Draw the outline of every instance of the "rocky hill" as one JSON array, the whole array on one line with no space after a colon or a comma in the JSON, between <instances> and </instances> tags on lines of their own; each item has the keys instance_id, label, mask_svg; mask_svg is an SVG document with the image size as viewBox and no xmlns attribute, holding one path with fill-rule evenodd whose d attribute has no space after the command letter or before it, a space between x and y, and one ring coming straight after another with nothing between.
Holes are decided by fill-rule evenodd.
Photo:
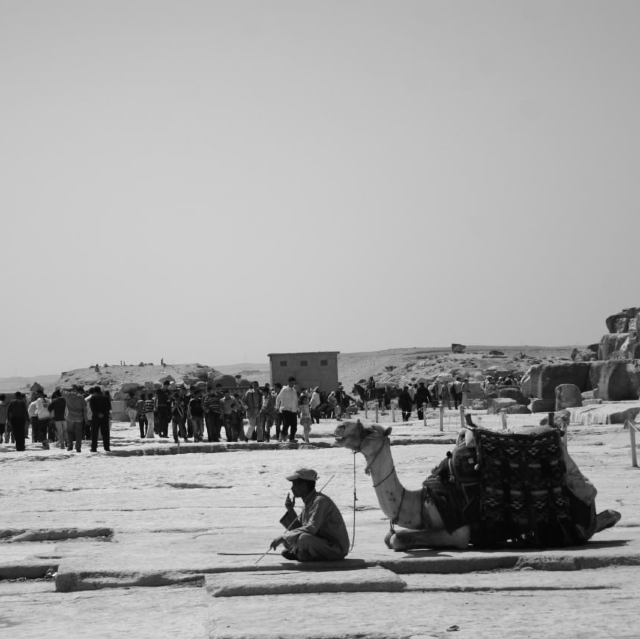
<instances>
[{"instance_id":1,"label":"rocky hill","mask_svg":"<svg viewBox=\"0 0 640 639\"><path fill-rule=\"evenodd\" d=\"M451 348L411 348L361 353L347 353L339 355L339 371L341 379L347 388L359 381L373 376L378 383L386 382L401 385L423 379L431 381L439 375L462 376L472 379L484 379L484 375L521 377L529 367L535 364L557 363L563 361L571 361L570 357L573 347L503 346L466 346L464 353L454 353Z\"/></svg>"},{"instance_id":2,"label":"rocky hill","mask_svg":"<svg viewBox=\"0 0 640 639\"><path fill-rule=\"evenodd\" d=\"M451 348L422 347L404 348L377 351L340 354L338 362L340 379L349 391L355 382L373 377L376 381L402 385L408 382L423 379L432 380L439 374L467 376L471 379L481 379L485 374L522 376L531 365L555 363L569 361L573 347L491 346L467 346L464 353L453 353ZM179 383L212 378L217 380L224 376L228 379L239 375L244 379L257 381L262 385L270 379L269 362L261 363L245 363L215 367L198 364L127 366L114 365L84 368L61 373L60 377L50 376L23 378L7 386L6 380L0 380L0 389L7 391L28 389L34 381L38 381L50 393L56 386L67 387L77 383L87 388L97 384L115 394L126 384L156 383L169 376Z\"/></svg>"}]
</instances>

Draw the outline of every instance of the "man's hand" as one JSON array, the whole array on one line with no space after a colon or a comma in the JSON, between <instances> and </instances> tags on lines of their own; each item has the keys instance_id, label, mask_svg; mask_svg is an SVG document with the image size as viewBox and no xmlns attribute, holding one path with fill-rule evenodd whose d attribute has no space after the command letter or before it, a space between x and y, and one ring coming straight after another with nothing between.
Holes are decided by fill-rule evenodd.
<instances>
[{"instance_id":1,"label":"man's hand","mask_svg":"<svg viewBox=\"0 0 640 639\"><path fill-rule=\"evenodd\" d=\"M270 546L270 549L275 550L276 550L278 546L282 544L284 541L284 539L281 535L273 540Z\"/></svg>"},{"instance_id":2,"label":"man's hand","mask_svg":"<svg viewBox=\"0 0 640 639\"><path fill-rule=\"evenodd\" d=\"M285 501L285 507L288 511L289 510L293 509L295 505L295 496L292 500L290 494L288 493L286 498Z\"/></svg>"}]
</instances>

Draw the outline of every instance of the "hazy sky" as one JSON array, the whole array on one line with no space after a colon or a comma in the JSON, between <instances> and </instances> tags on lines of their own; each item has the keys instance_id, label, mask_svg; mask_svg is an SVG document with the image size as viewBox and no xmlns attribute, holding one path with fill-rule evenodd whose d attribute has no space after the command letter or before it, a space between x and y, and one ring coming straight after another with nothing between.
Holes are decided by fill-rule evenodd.
<instances>
[{"instance_id":1,"label":"hazy sky","mask_svg":"<svg viewBox=\"0 0 640 639\"><path fill-rule=\"evenodd\" d=\"M2 289L0 376L45 374L107 362L228 363L266 361L268 352L325 350L354 351L451 344L588 344L601 339L606 315L640 303L637 251L640 221L640 1L610 1L243 0L0 0L0 185Z\"/></svg>"}]
</instances>

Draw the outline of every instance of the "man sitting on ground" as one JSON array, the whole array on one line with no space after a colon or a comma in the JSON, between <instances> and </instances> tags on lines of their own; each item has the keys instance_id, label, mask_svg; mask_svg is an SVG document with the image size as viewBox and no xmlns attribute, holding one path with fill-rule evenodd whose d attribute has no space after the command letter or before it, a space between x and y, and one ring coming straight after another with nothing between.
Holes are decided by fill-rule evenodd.
<instances>
[{"instance_id":1,"label":"man sitting on ground","mask_svg":"<svg viewBox=\"0 0 640 639\"><path fill-rule=\"evenodd\" d=\"M287 528L284 534L274 539L270 547L275 550L281 543L285 548L281 555L287 559L304 562L311 561L332 561L344 559L349 550L349 536L342 515L335 504L330 498L316 490L317 473L311 469L301 468L285 479L292 482L291 490L294 496L294 501L287 496L285 503L287 512L280 522ZM297 496L304 500L304 507L298 517L293 507Z\"/></svg>"}]
</instances>

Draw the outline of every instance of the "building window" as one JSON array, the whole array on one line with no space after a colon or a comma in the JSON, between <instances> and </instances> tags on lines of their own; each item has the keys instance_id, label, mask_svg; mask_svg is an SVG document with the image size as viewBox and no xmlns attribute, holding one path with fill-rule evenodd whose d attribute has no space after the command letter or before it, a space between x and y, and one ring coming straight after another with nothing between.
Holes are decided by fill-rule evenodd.
<instances>
[{"instance_id":1,"label":"building window","mask_svg":"<svg viewBox=\"0 0 640 639\"><path fill-rule=\"evenodd\" d=\"M279 363L280 367L287 367L287 361L285 360L281 360Z\"/></svg>"},{"instance_id":2,"label":"building window","mask_svg":"<svg viewBox=\"0 0 640 639\"><path fill-rule=\"evenodd\" d=\"M303 367L307 367L308 365L308 361L306 360L302 360L300 364L302 368Z\"/></svg>"},{"instance_id":3,"label":"building window","mask_svg":"<svg viewBox=\"0 0 640 639\"><path fill-rule=\"evenodd\" d=\"M328 366L328 360L320 360L320 366Z\"/></svg>"}]
</instances>

